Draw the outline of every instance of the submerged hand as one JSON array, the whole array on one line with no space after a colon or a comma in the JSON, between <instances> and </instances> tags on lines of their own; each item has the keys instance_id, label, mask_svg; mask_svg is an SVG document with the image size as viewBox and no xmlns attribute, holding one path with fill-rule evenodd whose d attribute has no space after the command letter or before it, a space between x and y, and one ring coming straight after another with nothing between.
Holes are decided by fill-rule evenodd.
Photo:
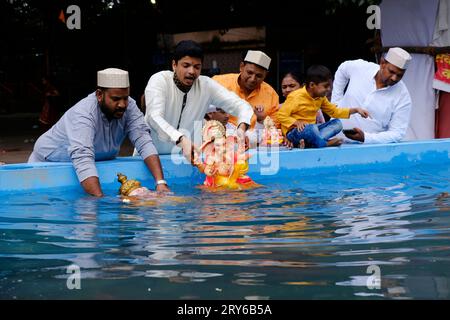
<instances>
[{"instance_id":1,"label":"submerged hand","mask_svg":"<svg viewBox=\"0 0 450 320\"><path fill-rule=\"evenodd\" d=\"M170 193L171 191L169 187L165 184L160 184L156 186L156 191L159 193Z\"/></svg>"}]
</instances>

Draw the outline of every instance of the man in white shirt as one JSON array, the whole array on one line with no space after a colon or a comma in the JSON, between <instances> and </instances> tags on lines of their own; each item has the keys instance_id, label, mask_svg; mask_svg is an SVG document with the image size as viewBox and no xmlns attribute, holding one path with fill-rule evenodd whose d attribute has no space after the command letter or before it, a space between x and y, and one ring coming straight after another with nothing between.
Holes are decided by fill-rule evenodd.
<instances>
[{"instance_id":1,"label":"man in white shirt","mask_svg":"<svg viewBox=\"0 0 450 320\"><path fill-rule=\"evenodd\" d=\"M412 104L409 92L402 80L412 56L401 48L391 48L385 57L381 59L380 65L362 60L347 61L341 64L336 73L333 85L332 102L340 106L357 106L366 109L371 116L366 119L357 114L352 115L349 119L342 119L343 132L348 139L362 143L387 143L400 142L405 136L409 123Z\"/></svg>"},{"instance_id":2,"label":"man in white shirt","mask_svg":"<svg viewBox=\"0 0 450 320\"><path fill-rule=\"evenodd\" d=\"M201 128L203 118L210 104L219 105L227 112L238 117L238 135L242 144L245 138L245 132L248 128L253 114L253 109L245 100L241 99L234 93L229 91L215 81L208 77L200 75L203 61L203 52L200 46L193 41L182 41L176 46L172 65L173 71L162 71L153 75L150 79L145 90L146 111L145 119L151 128L152 139L159 153L164 155L180 151L175 145L181 148L184 156L190 161L194 151L192 142L195 127Z\"/></svg>"}]
</instances>

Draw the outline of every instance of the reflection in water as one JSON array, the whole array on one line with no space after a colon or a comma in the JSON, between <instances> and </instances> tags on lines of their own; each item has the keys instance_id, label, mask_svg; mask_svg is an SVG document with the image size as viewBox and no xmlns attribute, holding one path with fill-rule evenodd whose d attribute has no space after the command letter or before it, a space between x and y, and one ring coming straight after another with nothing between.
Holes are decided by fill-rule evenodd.
<instances>
[{"instance_id":1,"label":"reflection in water","mask_svg":"<svg viewBox=\"0 0 450 320\"><path fill-rule=\"evenodd\" d=\"M356 243L361 241L365 243L375 242L376 243L408 240L414 238L414 233L406 227L411 224L406 218L412 215L411 208L411 197L401 191L386 192L382 193L366 190L352 189L350 195L345 195L335 200L341 207L339 214L339 218L335 225L339 228L334 232L339 235L332 240L334 242L351 242ZM385 191L397 190L405 185L401 184L390 188L385 188Z\"/></svg>"},{"instance_id":2,"label":"reflection in water","mask_svg":"<svg viewBox=\"0 0 450 320\"><path fill-rule=\"evenodd\" d=\"M448 186L449 168L434 169L438 172L355 174L328 176L313 177L291 181L263 182L267 187L243 192L211 193L197 189L176 191L178 197L140 202L124 203L114 195L99 200L75 193L54 192L46 195L33 194L8 197L0 211L0 297L58 297L62 294L72 298L73 292L60 292L61 282L69 276L64 271L69 264L81 266L84 286L82 297L135 298L243 299L354 298L387 298L396 299L419 298L449 298L449 247L450 227ZM381 288L372 290L367 287L367 267L377 265L381 273ZM17 283L36 283L32 288ZM120 284L121 291L110 290Z\"/></svg>"}]
</instances>

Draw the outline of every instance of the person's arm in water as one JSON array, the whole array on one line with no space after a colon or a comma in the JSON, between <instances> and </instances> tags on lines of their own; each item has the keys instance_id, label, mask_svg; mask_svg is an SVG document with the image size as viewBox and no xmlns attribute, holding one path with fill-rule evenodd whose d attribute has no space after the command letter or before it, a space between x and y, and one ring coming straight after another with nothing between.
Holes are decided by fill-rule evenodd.
<instances>
[{"instance_id":1,"label":"person's arm in water","mask_svg":"<svg viewBox=\"0 0 450 320\"><path fill-rule=\"evenodd\" d=\"M99 178L95 176L91 176L82 181L81 184L86 193L96 197L102 197L103 193L100 186L99 179Z\"/></svg>"},{"instance_id":2,"label":"person's arm in water","mask_svg":"<svg viewBox=\"0 0 450 320\"><path fill-rule=\"evenodd\" d=\"M152 174L155 180L156 184L156 191L161 192L171 192L166 183L158 184L158 181L164 181L164 176L162 170L161 163L158 155L152 155L147 157L144 161L146 165ZM95 176L91 176L82 181L81 184L86 193L96 197L102 197L103 193L100 185L99 178Z\"/></svg>"},{"instance_id":3,"label":"person's arm in water","mask_svg":"<svg viewBox=\"0 0 450 320\"><path fill-rule=\"evenodd\" d=\"M64 125L66 129L69 144L68 151L79 181L85 192L93 196L99 197L103 196L95 163L94 141L96 124L94 120L87 114L81 113L77 113L70 117L64 118Z\"/></svg>"}]
</instances>

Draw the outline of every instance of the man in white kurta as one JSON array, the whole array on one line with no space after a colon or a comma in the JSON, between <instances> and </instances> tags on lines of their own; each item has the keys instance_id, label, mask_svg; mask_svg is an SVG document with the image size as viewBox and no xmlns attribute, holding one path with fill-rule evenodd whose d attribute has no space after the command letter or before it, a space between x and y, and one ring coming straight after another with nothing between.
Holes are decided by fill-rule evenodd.
<instances>
[{"instance_id":1,"label":"man in white kurta","mask_svg":"<svg viewBox=\"0 0 450 320\"><path fill-rule=\"evenodd\" d=\"M373 144L400 142L405 137L409 122L412 104L409 92L405 85L401 80L411 59L409 54L401 48L392 48L382 60L380 65L362 60L347 61L341 64L336 73L333 85L332 102L340 106L362 107L369 112L370 117L366 119L357 114L352 115L349 119L341 119L346 137L346 142L357 142ZM352 129L356 132L347 133L345 129Z\"/></svg>"},{"instance_id":2,"label":"man in white kurta","mask_svg":"<svg viewBox=\"0 0 450 320\"><path fill-rule=\"evenodd\" d=\"M150 79L145 90L146 110L145 119L150 127L153 142L160 154L177 153L181 150L175 146L178 145L187 159L191 153L192 141L201 143L201 137L194 137L194 128L198 129L197 133L201 134L202 121L210 104L219 105L227 112L238 117L239 128L244 132L248 129L253 112L252 108L246 101L241 99L235 94L229 91L215 81L208 77L200 75L203 57L203 53L199 45L192 41L182 41L176 46L174 58L172 62L173 71L162 71L153 75Z\"/></svg>"}]
</instances>

